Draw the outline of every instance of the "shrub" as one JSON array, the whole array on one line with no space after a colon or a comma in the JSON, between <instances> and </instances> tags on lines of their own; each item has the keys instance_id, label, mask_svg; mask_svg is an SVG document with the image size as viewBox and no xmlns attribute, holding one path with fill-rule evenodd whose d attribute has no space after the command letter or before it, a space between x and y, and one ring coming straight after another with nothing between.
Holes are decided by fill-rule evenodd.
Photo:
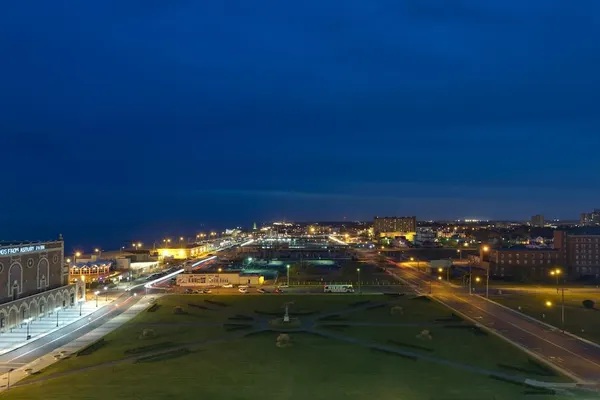
<instances>
[{"instance_id":1,"label":"shrub","mask_svg":"<svg viewBox=\"0 0 600 400\"><path fill-rule=\"evenodd\" d=\"M282 348L291 346L291 339L289 335L284 333L278 336L276 342L276 346Z\"/></svg>"},{"instance_id":2,"label":"shrub","mask_svg":"<svg viewBox=\"0 0 600 400\"><path fill-rule=\"evenodd\" d=\"M144 338L152 338L156 336L154 329L147 328L143 330L142 333L141 337Z\"/></svg>"},{"instance_id":3,"label":"shrub","mask_svg":"<svg viewBox=\"0 0 600 400\"><path fill-rule=\"evenodd\" d=\"M396 315L397 314L402 315L403 313L403 308L400 306L393 306L390 311L391 316L392 315Z\"/></svg>"},{"instance_id":4,"label":"shrub","mask_svg":"<svg viewBox=\"0 0 600 400\"><path fill-rule=\"evenodd\" d=\"M582 303L585 308L588 309L594 309L595 307L595 302L593 300L589 300L588 298L588 300L584 300Z\"/></svg>"},{"instance_id":5,"label":"shrub","mask_svg":"<svg viewBox=\"0 0 600 400\"><path fill-rule=\"evenodd\" d=\"M180 306L175 306L173 309L173 314L180 315L181 315L185 314L185 310Z\"/></svg>"}]
</instances>

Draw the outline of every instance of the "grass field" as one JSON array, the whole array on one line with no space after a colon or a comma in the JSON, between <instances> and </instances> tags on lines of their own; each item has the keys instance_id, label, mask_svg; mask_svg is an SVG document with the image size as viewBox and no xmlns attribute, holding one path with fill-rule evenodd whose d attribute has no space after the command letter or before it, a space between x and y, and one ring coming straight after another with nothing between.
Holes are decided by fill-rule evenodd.
<instances>
[{"instance_id":1,"label":"grass field","mask_svg":"<svg viewBox=\"0 0 600 400\"><path fill-rule=\"evenodd\" d=\"M517 349L493 337L474 331L468 323L452 317L449 311L433 302L405 297L350 295L268 296L170 296L159 299L160 308L154 312L144 312L132 321L107 336L105 345L90 354L61 361L31 377L10 391L10 400L71 398L182 399L202 397L230 399L253 399L264 397L291 399L373 398L382 399L505 399L530 398L525 393L534 389L490 378L481 368L514 376L549 381L565 381L561 376L537 376L542 370L534 365ZM290 315L300 321L304 332L291 332L292 346L281 348L276 346L277 331L262 330L266 322L283 313L283 301L292 301ZM413 359L376 348L376 344L434 358ZM154 329L156 337L148 339L139 339L143 329ZM431 332L431 339L420 339L416 337L425 328ZM182 307L186 314L179 315L172 313L176 306ZM470 368L450 366L447 362L464 364ZM392 307L402 307L402 312L391 313ZM234 325L249 325L243 329L230 329ZM203 301L207 299L224 303L220 305ZM533 398L547 398L538 391ZM157 348L161 355L150 356ZM190 307L189 303L206 308Z\"/></svg>"},{"instance_id":2,"label":"grass field","mask_svg":"<svg viewBox=\"0 0 600 400\"><path fill-rule=\"evenodd\" d=\"M515 293L498 295L496 294L491 294L490 299L512 308L520 311L528 315L562 329L561 313L561 294L551 290L546 293ZM582 294L565 290L565 321L564 326L565 330L600 344L600 312L598 309L594 310L585 309L582 304L582 300L591 299L600 307L600 291L596 294ZM549 301L551 306L545 305Z\"/></svg>"}]
</instances>

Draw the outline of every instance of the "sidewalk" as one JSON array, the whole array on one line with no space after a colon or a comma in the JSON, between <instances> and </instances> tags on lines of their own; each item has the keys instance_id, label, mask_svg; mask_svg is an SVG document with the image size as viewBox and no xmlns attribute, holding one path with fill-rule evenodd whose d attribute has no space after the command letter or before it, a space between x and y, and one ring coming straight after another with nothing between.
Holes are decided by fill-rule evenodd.
<instances>
[{"instance_id":1,"label":"sidewalk","mask_svg":"<svg viewBox=\"0 0 600 400\"><path fill-rule=\"evenodd\" d=\"M59 361L62 357L69 356L92 343L116 329L133 318L149 306L148 298L152 297L155 298L159 296L154 295L152 296L144 296L135 304L125 311L101 326L91 331L69 343L39 358L32 362L15 369L10 374L10 385L11 387L34 372L41 370ZM0 393L7 391L8 376L8 372L0 376Z\"/></svg>"},{"instance_id":2,"label":"sidewalk","mask_svg":"<svg viewBox=\"0 0 600 400\"><path fill-rule=\"evenodd\" d=\"M95 296L81 305L76 305L64 308L58 311L53 311L42 317L36 319L27 324L22 324L19 328L14 328L7 332L0 333L0 355L6 354L54 332L83 318L87 317L91 314L109 304L122 294L114 292L107 296L98 296L98 307L96 307L96 301ZM30 339L26 338L30 335Z\"/></svg>"}]
</instances>

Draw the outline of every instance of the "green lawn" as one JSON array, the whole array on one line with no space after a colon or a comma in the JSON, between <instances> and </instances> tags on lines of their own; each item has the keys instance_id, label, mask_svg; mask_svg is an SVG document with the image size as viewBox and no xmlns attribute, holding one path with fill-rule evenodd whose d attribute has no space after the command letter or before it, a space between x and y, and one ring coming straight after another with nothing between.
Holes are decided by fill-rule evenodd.
<instances>
[{"instance_id":1,"label":"green lawn","mask_svg":"<svg viewBox=\"0 0 600 400\"><path fill-rule=\"evenodd\" d=\"M562 328L561 313L561 295L552 290L547 294L538 293L490 295L490 299L517 310L521 307L520 311L535 318L550 324L558 328ZM596 302L596 304L600 309L600 291L596 294L583 294L572 292L565 290L565 322L564 326L565 330L600 344L600 311L585 309L582 304L583 300L590 299ZM552 303L549 308L546 304L547 300Z\"/></svg>"},{"instance_id":2,"label":"green lawn","mask_svg":"<svg viewBox=\"0 0 600 400\"><path fill-rule=\"evenodd\" d=\"M9 399L13 400L82 398L89 399L190 399L194 398L241 399L273 398L290 400L321 399L429 399L494 400L526 398L523 387L493 380L484 376L472 374L425 362L416 362L374 352L364 348L308 335L296 335L293 347L281 349L274 346L275 334L212 345L180 358L157 363L129 364L117 365L11 390ZM536 395L536 399L559 398Z\"/></svg>"},{"instance_id":3,"label":"green lawn","mask_svg":"<svg viewBox=\"0 0 600 400\"><path fill-rule=\"evenodd\" d=\"M293 301L290 312L326 312L359 307L356 303L362 301L387 302L385 307L341 313L339 322L416 323L415 327L351 327L324 328L324 321L315 321L316 329L334 334L390 346L389 340L432 348L432 353L397 346L397 348L523 377L519 372L502 370L497 364L506 363L516 367L529 368L526 356L511 346L492 336L478 336L468 330L446 328L447 324L468 324L458 321L434 321L440 318L449 318L451 313L435 303L402 297L396 299L385 296L346 295L274 296L201 296L169 296L159 299L160 308L155 312L144 312L128 324L106 336L107 344L92 354L63 360L24 381L25 385L15 387L4 397L16 400L37 398L52 399L103 399L107 398L142 399L189 399L193 398L254 399L264 397L288 399L366 399L508 399L531 398L523 393L529 388L492 379L487 375L424 360L413 360L373 350L364 345L307 333L291 333L292 347L280 348L275 345L278 332L268 332L241 338L243 331L229 332L223 323L245 324L242 320L231 321L229 317L258 311L284 313L281 306L284 301ZM159 361L136 362L132 359L108 365L104 363L125 359L125 350L167 341L186 346L190 354L171 353ZM186 304L207 305L205 298L227 303L228 307L211 306L212 310L200 310ZM142 329L150 327L156 331L154 339L138 339ZM423 329L430 329L433 339L424 341L414 337ZM401 315L391 315L390 308L399 304L404 310ZM188 314L174 315L174 306L182 306ZM530 377L541 380L565 380L560 377ZM558 396L547 397L538 393L534 398L562 398ZM208 339L220 339L206 344L201 343ZM299 316L301 320L313 317Z\"/></svg>"}]
</instances>

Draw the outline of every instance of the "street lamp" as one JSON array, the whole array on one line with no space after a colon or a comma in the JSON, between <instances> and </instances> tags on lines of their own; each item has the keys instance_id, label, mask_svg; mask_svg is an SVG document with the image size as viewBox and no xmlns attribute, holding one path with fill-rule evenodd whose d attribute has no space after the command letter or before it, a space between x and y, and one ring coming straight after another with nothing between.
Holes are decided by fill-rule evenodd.
<instances>
[{"instance_id":1,"label":"street lamp","mask_svg":"<svg viewBox=\"0 0 600 400\"><path fill-rule=\"evenodd\" d=\"M459 254L460 260L462 260L462 251L459 249L457 249L457 253Z\"/></svg>"},{"instance_id":2,"label":"street lamp","mask_svg":"<svg viewBox=\"0 0 600 400\"><path fill-rule=\"evenodd\" d=\"M98 306L98 296L100 292L99 291L95 291L94 293L96 297L95 299L96 301L96 309Z\"/></svg>"},{"instance_id":3,"label":"street lamp","mask_svg":"<svg viewBox=\"0 0 600 400\"><path fill-rule=\"evenodd\" d=\"M556 276L557 292L558 295L559 291L559 277L561 273L561 270L557 268L557 269L551 271L549 275Z\"/></svg>"},{"instance_id":4,"label":"street lamp","mask_svg":"<svg viewBox=\"0 0 600 400\"><path fill-rule=\"evenodd\" d=\"M220 274L222 270L223 269L219 267L218 269L217 282L218 280L217 289L217 294L219 293L219 289L221 285L220 284Z\"/></svg>"},{"instance_id":5,"label":"street lamp","mask_svg":"<svg viewBox=\"0 0 600 400\"><path fill-rule=\"evenodd\" d=\"M74 254L74 262L76 262L77 258L81 256L81 252L77 251Z\"/></svg>"},{"instance_id":6,"label":"street lamp","mask_svg":"<svg viewBox=\"0 0 600 400\"><path fill-rule=\"evenodd\" d=\"M361 287L360 272L360 268L357 268L358 281L359 295L361 292Z\"/></svg>"},{"instance_id":7,"label":"street lamp","mask_svg":"<svg viewBox=\"0 0 600 400\"><path fill-rule=\"evenodd\" d=\"M475 280L478 284L481 280L481 278L480 277L476 277Z\"/></svg>"},{"instance_id":8,"label":"street lamp","mask_svg":"<svg viewBox=\"0 0 600 400\"><path fill-rule=\"evenodd\" d=\"M27 329L26 334L26 338L28 341L31 337L29 333L29 326L32 320L32 318L28 318L24 321L26 323Z\"/></svg>"},{"instance_id":9,"label":"street lamp","mask_svg":"<svg viewBox=\"0 0 600 400\"><path fill-rule=\"evenodd\" d=\"M59 313L61 309L61 307L57 307L55 308L56 316L56 327L60 326L59 325Z\"/></svg>"},{"instance_id":10,"label":"street lamp","mask_svg":"<svg viewBox=\"0 0 600 400\"><path fill-rule=\"evenodd\" d=\"M105 301L108 302L108 288L107 286L103 286L105 287L103 288L105 293Z\"/></svg>"},{"instance_id":11,"label":"street lamp","mask_svg":"<svg viewBox=\"0 0 600 400\"><path fill-rule=\"evenodd\" d=\"M486 270L486 298L489 298L489 272L490 266L489 261ZM489 251L489 247L487 245L482 247L483 252L487 252ZM481 261L483 261L482 259Z\"/></svg>"},{"instance_id":12,"label":"street lamp","mask_svg":"<svg viewBox=\"0 0 600 400\"><path fill-rule=\"evenodd\" d=\"M286 265L287 279L287 285L289 288L290 280L290 265L288 264Z\"/></svg>"},{"instance_id":13,"label":"street lamp","mask_svg":"<svg viewBox=\"0 0 600 400\"><path fill-rule=\"evenodd\" d=\"M10 374L14 369L15 368L11 368L8 370L7 379L7 390L11 389L10 388Z\"/></svg>"},{"instance_id":14,"label":"street lamp","mask_svg":"<svg viewBox=\"0 0 600 400\"><path fill-rule=\"evenodd\" d=\"M561 288L560 286L561 292L561 319L562 331L564 332L565 309L564 306L564 286L562 286ZM556 276L557 284L557 295L559 290L558 284L559 286L559 275L561 274L561 270L560 269L556 269L550 272L550 274L554 276ZM549 302L545 303L548 305Z\"/></svg>"}]
</instances>

